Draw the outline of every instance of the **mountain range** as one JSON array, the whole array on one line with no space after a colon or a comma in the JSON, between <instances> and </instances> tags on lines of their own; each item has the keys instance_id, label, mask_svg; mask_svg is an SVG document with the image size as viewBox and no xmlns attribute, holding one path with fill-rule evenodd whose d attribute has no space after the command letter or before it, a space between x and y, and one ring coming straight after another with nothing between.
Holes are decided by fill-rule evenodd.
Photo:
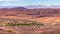
<instances>
[{"instance_id":1,"label":"mountain range","mask_svg":"<svg viewBox=\"0 0 60 34\"><path fill-rule=\"evenodd\" d=\"M11 8L22 7L29 9L33 9L42 8L60 8L60 5L53 5L49 6L41 5L30 5L28 6L0 6L0 8Z\"/></svg>"},{"instance_id":2,"label":"mountain range","mask_svg":"<svg viewBox=\"0 0 60 34\"><path fill-rule=\"evenodd\" d=\"M32 5L28 6L25 6L25 8L31 9L42 8L60 8L60 5L53 5L49 6L41 5Z\"/></svg>"}]
</instances>

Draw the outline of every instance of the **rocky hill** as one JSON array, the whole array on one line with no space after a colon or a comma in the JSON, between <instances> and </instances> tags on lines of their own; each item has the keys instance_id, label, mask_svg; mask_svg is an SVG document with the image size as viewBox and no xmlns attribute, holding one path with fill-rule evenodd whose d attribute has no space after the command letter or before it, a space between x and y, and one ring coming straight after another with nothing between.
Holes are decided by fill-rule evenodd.
<instances>
[{"instance_id":1,"label":"rocky hill","mask_svg":"<svg viewBox=\"0 0 60 34\"><path fill-rule=\"evenodd\" d=\"M60 8L56 8L58 9L54 8L56 9L50 8L45 8L33 9L29 9L22 7L16 7L14 8L4 8L0 9L0 34L60 34Z\"/></svg>"}]
</instances>

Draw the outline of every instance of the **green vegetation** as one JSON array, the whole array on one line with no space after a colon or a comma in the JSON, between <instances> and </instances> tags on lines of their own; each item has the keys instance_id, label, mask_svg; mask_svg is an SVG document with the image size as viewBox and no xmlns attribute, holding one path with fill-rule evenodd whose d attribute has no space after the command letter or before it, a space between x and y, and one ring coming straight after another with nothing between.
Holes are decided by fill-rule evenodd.
<instances>
[{"instance_id":1,"label":"green vegetation","mask_svg":"<svg viewBox=\"0 0 60 34\"><path fill-rule=\"evenodd\" d=\"M8 26L31 26L32 25L32 26L42 26L45 25L43 23L39 23L34 21L30 21L30 22L24 22L24 23L16 23L16 22L9 23L7 24ZM31 23L30 22L31 22Z\"/></svg>"}]
</instances>

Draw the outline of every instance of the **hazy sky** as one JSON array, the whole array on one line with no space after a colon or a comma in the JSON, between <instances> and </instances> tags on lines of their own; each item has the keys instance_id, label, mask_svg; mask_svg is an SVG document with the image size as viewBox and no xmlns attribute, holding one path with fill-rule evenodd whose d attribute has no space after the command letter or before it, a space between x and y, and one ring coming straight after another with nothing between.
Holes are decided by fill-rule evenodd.
<instances>
[{"instance_id":1,"label":"hazy sky","mask_svg":"<svg viewBox=\"0 0 60 34\"><path fill-rule=\"evenodd\" d=\"M0 6L22 6L33 5L60 5L60 0L0 0Z\"/></svg>"}]
</instances>

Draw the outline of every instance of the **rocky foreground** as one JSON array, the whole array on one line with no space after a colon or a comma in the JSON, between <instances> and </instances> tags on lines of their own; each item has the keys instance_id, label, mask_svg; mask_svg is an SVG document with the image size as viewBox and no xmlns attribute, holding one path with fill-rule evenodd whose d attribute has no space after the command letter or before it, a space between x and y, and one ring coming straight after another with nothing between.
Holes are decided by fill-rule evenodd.
<instances>
[{"instance_id":1,"label":"rocky foreground","mask_svg":"<svg viewBox=\"0 0 60 34\"><path fill-rule=\"evenodd\" d=\"M4 18L0 18L0 34L60 34L60 22L58 22L56 21L57 22L46 23L33 21L29 20L19 19L10 19Z\"/></svg>"}]
</instances>

